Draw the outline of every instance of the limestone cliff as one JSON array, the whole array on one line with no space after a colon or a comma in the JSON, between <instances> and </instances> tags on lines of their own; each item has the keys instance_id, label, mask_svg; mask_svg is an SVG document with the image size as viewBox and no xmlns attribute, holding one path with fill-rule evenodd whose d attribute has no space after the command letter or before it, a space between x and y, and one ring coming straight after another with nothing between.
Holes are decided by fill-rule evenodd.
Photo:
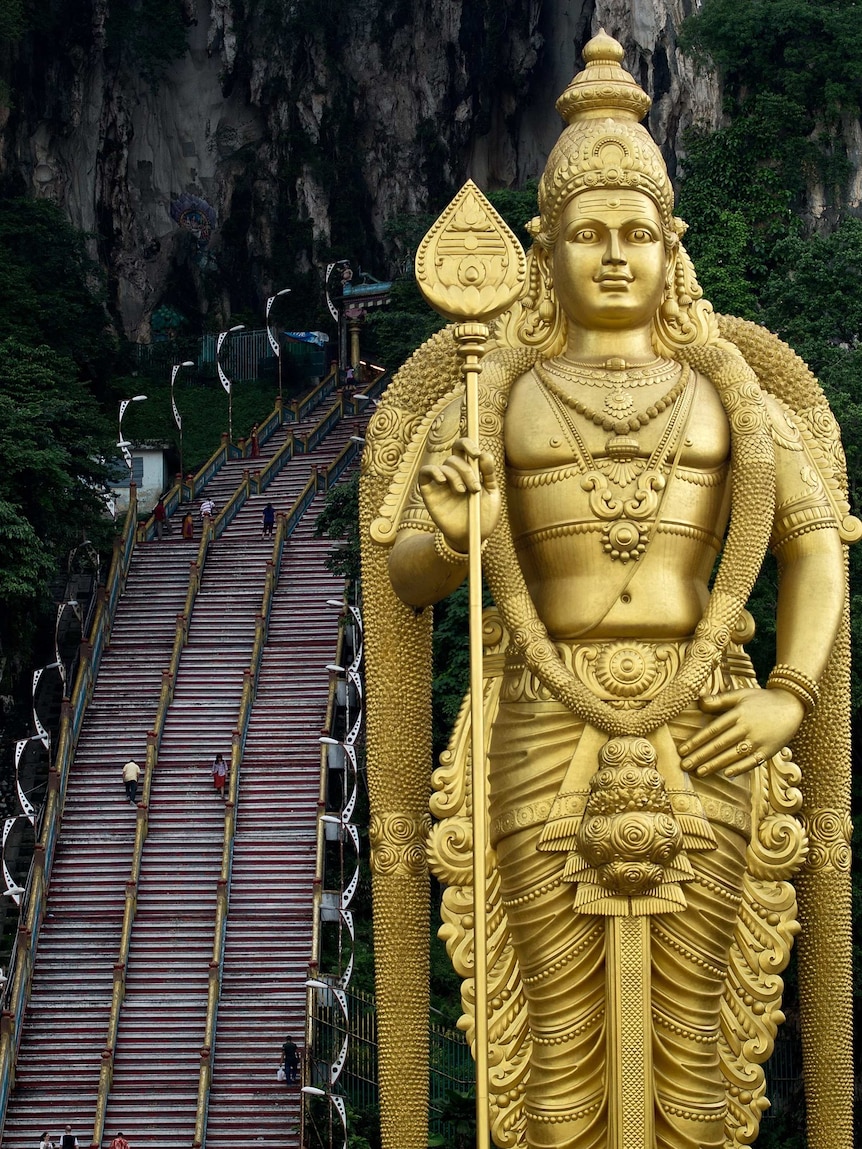
<instances>
[{"instance_id":1,"label":"limestone cliff","mask_svg":"<svg viewBox=\"0 0 862 1149\"><path fill-rule=\"evenodd\" d=\"M674 172L681 133L694 121L717 124L720 104L715 84L677 54L675 32L693 0L125 0L50 0L55 20L30 29L0 60L9 82L12 108L0 109L0 174L10 185L59 202L75 225L93 234L94 249L108 274L113 305L129 337L147 340L153 311L166 302L195 318L213 306L224 319L239 307L258 309L267 289L316 278L328 257L349 257L381 275L390 272L398 251L387 238L386 221L404 213L439 209L469 173L482 187L512 186L538 174L560 126L553 102L580 66L580 47L602 25L626 45L628 65L655 100L649 123ZM166 49L180 35L176 58Z\"/></svg>"}]
</instances>

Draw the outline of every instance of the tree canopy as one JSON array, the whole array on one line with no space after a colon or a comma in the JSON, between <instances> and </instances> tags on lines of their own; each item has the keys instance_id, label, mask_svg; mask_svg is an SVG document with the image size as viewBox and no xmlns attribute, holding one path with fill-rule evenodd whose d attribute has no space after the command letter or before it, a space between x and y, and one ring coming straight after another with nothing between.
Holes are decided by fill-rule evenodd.
<instances>
[{"instance_id":1,"label":"tree canopy","mask_svg":"<svg viewBox=\"0 0 862 1149\"><path fill-rule=\"evenodd\" d=\"M72 548L86 538L103 547L113 532L101 492L105 477L103 454L110 431L93 398L76 378L73 363L45 346L31 346L11 337L0 339L0 515L0 600L4 604L0 636L5 651L11 641L19 655L25 651L44 604L47 584Z\"/></svg>"}]
</instances>

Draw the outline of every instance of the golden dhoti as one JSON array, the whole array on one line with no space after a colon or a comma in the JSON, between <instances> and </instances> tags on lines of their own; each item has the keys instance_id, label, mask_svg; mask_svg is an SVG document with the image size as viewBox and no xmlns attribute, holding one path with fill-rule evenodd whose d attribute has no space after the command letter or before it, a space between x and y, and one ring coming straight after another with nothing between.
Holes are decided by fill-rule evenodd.
<instances>
[{"instance_id":1,"label":"golden dhoti","mask_svg":"<svg viewBox=\"0 0 862 1149\"><path fill-rule=\"evenodd\" d=\"M565 879L566 853L539 848L541 836L585 727L565 706L542 695L530 674L508 668L490 744L490 808L492 841L497 855L503 899L526 998L532 1046L526 1096L527 1144L538 1149L606 1149L608 1134L606 1002L606 918L573 910L577 884ZM651 1012L657 1149L718 1149L725 1144L725 1086L718 1055L720 1005L738 908L751 821L748 776L734 780L718 775L692 779L717 845L687 854L695 878L684 885L686 908L678 912L651 914L649 932L652 977ZM683 713L668 729L676 746L705 721L699 709ZM728 689L729 680L717 676L710 689Z\"/></svg>"}]
</instances>

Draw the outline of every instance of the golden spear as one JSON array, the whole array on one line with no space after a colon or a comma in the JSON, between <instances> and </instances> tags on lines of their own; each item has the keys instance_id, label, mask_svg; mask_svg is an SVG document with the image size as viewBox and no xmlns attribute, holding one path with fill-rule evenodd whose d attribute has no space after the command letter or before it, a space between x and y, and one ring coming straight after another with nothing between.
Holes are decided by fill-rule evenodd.
<instances>
[{"instance_id":1,"label":"golden spear","mask_svg":"<svg viewBox=\"0 0 862 1149\"><path fill-rule=\"evenodd\" d=\"M478 380L491 320L511 306L521 294L526 278L526 259L518 240L475 184L469 179L425 236L417 252L415 266L416 280L428 304L456 324L454 332L465 378L466 436L478 445L480 441ZM477 487L469 498L469 610L474 916L474 962L477 1146L484 1149L489 1145L489 1078L486 901L487 863L487 777L483 713L481 517L481 478L477 459L472 462Z\"/></svg>"}]
</instances>

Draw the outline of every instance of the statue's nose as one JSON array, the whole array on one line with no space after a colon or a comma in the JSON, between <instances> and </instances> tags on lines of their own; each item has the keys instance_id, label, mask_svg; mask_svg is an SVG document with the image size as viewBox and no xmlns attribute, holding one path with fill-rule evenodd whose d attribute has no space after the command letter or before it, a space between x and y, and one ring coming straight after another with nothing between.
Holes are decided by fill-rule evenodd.
<instances>
[{"instance_id":1,"label":"statue's nose","mask_svg":"<svg viewBox=\"0 0 862 1149\"><path fill-rule=\"evenodd\" d=\"M619 243L619 233L617 229L610 229L608 235L608 239L603 258L603 263L612 264L621 264L626 262Z\"/></svg>"}]
</instances>

